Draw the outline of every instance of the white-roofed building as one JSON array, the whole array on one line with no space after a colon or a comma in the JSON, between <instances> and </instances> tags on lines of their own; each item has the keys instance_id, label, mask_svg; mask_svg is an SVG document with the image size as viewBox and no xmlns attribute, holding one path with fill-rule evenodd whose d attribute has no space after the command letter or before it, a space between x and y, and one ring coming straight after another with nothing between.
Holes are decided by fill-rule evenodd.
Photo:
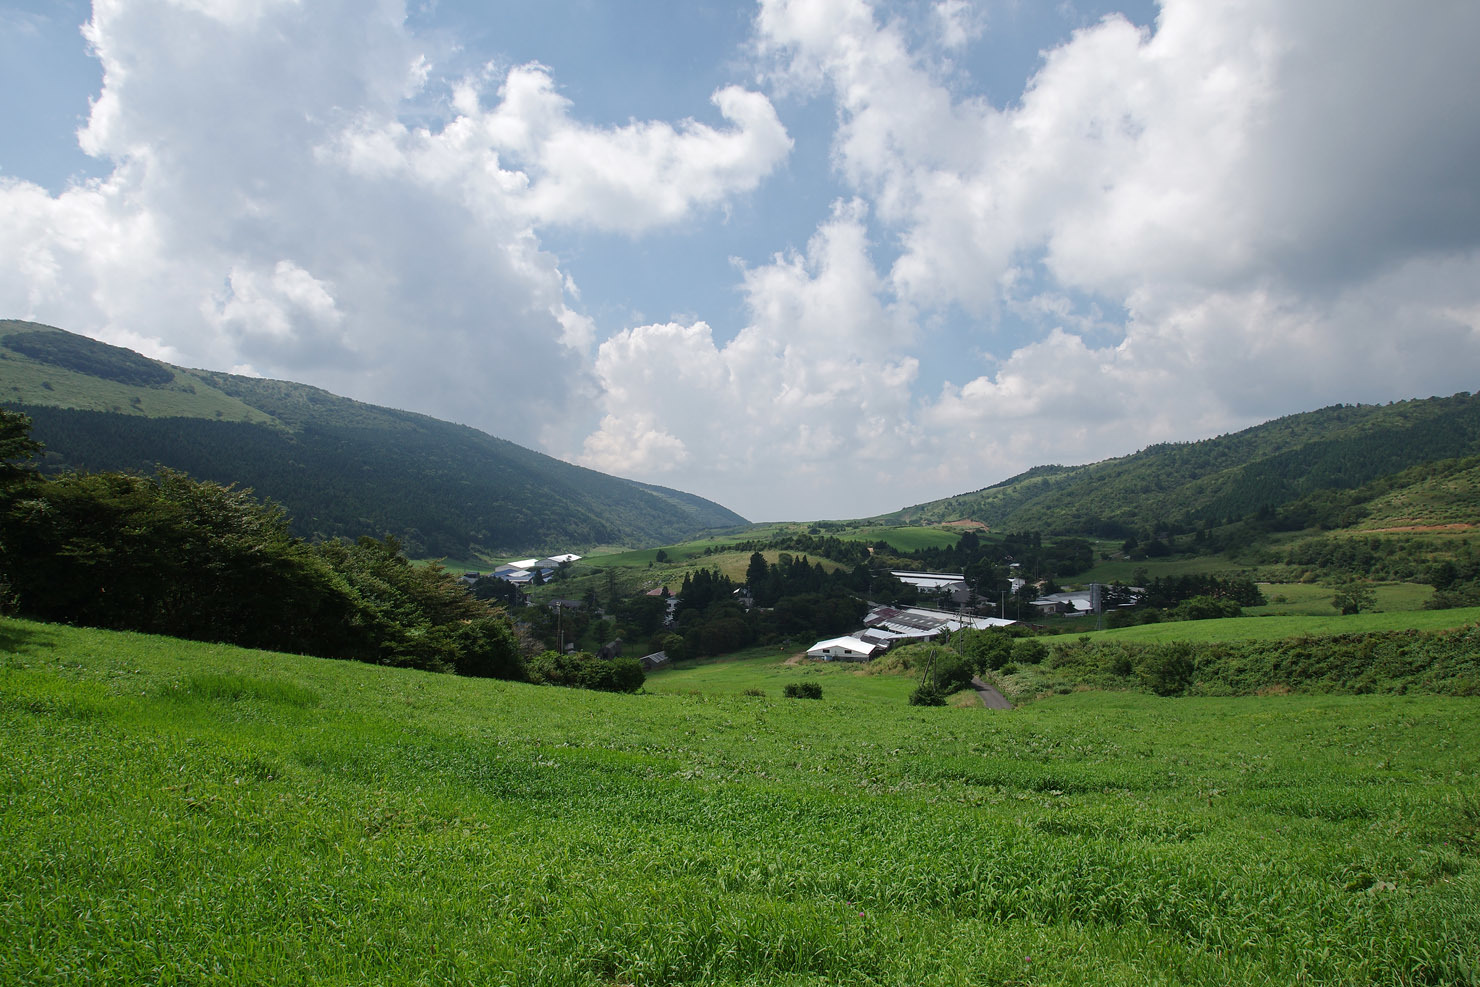
<instances>
[{"instance_id":1,"label":"white-roofed building","mask_svg":"<svg viewBox=\"0 0 1480 987\"><path fill-rule=\"evenodd\" d=\"M857 637L847 636L818 642L806 652L808 657L825 660L867 661L876 654L884 650L881 646L863 640Z\"/></svg>"},{"instance_id":2,"label":"white-roofed building","mask_svg":"<svg viewBox=\"0 0 1480 987\"><path fill-rule=\"evenodd\" d=\"M1011 626L1015 621L1000 618L978 617L945 611L915 607L905 608L877 607L864 617L871 639L885 638L891 642L926 639L964 629L982 629Z\"/></svg>"},{"instance_id":3,"label":"white-roofed building","mask_svg":"<svg viewBox=\"0 0 1480 987\"><path fill-rule=\"evenodd\" d=\"M891 575L922 592L937 592L948 590L966 589L967 585L963 574L934 573L908 570L891 570Z\"/></svg>"}]
</instances>

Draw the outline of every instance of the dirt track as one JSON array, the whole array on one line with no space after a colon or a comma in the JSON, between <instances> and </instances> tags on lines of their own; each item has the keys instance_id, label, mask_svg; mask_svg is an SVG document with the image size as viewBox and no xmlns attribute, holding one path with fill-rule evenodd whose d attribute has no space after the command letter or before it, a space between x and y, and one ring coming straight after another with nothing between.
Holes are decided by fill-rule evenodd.
<instances>
[{"instance_id":1,"label":"dirt track","mask_svg":"<svg viewBox=\"0 0 1480 987\"><path fill-rule=\"evenodd\" d=\"M974 677L971 684L981 698L984 705L989 709L1010 710L1015 707L993 686L985 682L979 677Z\"/></svg>"}]
</instances>

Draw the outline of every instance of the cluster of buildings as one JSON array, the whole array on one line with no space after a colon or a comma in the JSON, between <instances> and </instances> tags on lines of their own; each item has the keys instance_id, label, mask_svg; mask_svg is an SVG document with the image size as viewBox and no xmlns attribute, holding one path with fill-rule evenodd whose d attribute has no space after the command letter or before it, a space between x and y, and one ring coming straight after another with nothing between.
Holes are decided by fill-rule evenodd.
<instances>
[{"instance_id":1,"label":"cluster of buildings","mask_svg":"<svg viewBox=\"0 0 1480 987\"><path fill-rule=\"evenodd\" d=\"M982 629L1011 626L1015 621L999 618L970 616L965 614L920 607L898 608L884 606L874 608L865 616L863 629L847 636L821 641L807 651L808 657L830 660L867 661L897 644L927 640L963 629Z\"/></svg>"},{"instance_id":2,"label":"cluster of buildings","mask_svg":"<svg viewBox=\"0 0 1480 987\"><path fill-rule=\"evenodd\" d=\"M807 651L809 657L830 660L868 661L896 644L930 639L959 630L1009 626L1017 622L1000 618L981 617L922 607L897 608L876 606L865 618L863 629L847 636L820 641ZM1101 585L1093 582L1087 589L1046 595L1030 602L1040 614L1088 615L1101 613L1105 608ZM923 593L930 593L959 604L970 602L972 594L963 575L904 571L893 571L893 575ZM1012 589L1015 593L1024 584L1022 579L1014 579Z\"/></svg>"},{"instance_id":3,"label":"cluster of buildings","mask_svg":"<svg viewBox=\"0 0 1480 987\"><path fill-rule=\"evenodd\" d=\"M522 560L503 564L494 569L491 575L517 585L526 585L534 581L536 574L540 576L541 582L549 580L562 564L572 563L583 558L575 554L562 554L544 558Z\"/></svg>"}]
</instances>

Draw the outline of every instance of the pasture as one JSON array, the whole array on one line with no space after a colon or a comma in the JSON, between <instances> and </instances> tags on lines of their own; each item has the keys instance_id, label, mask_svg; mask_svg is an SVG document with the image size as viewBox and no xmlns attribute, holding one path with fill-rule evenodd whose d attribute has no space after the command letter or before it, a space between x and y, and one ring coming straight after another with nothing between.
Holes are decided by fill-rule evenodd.
<instances>
[{"instance_id":1,"label":"pasture","mask_svg":"<svg viewBox=\"0 0 1480 987\"><path fill-rule=\"evenodd\" d=\"M646 694L626 696L557 690L0 619L0 798L0 980L7 983L630 984L1473 984L1480 960L1480 703L1431 695L1168 700L1140 694L1075 692L1004 714L973 708L915 709L886 692L908 680L869 683L842 667L786 666L780 653L655 675ZM781 684L810 678L824 687L821 701L778 699Z\"/></svg>"},{"instance_id":2,"label":"pasture","mask_svg":"<svg viewBox=\"0 0 1480 987\"><path fill-rule=\"evenodd\" d=\"M1382 611L1341 616L1328 605L1324 613L1241 617L1147 624L1088 633L1093 640L1147 641L1152 642L1181 641L1204 642L1227 640L1276 640L1305 635L1355 634L1402 630L1439 630L1464 626L1480 622L1480 607L1434 610Z\"/></svg>"}]
</instances>

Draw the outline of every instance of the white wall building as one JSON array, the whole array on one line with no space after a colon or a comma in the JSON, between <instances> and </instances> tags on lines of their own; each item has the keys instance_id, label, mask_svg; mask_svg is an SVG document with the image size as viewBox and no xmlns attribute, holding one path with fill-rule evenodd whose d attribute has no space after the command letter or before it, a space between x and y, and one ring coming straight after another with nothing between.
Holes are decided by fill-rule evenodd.
<instances>
[{"instance_id":1,"label":"white wall building","mask_svg":"<svg viewBox=\"0 0 1480 987\"><path fill-rule=\"evenodd\" d=\"M867 661L883 649L877 645L862 640L856 637L847 636L818 642L807 653L807 657L828 660Z\"/></svg>"}]
</instances>

